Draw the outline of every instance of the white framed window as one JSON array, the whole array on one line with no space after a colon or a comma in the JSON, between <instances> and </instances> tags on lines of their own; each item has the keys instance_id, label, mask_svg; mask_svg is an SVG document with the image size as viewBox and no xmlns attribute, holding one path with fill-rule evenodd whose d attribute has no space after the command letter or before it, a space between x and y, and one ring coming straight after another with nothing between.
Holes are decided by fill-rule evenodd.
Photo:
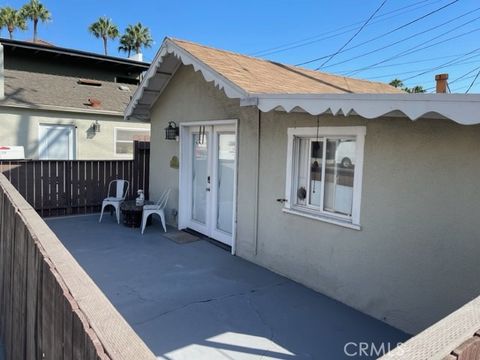
<instances>
[{"instance_id":1,"label":"white framed window","mask_svg":"<svg viewBox=\"0 0 480 360\"><path fill-rule=\"evenodd\" d=\"M285 198L284 211L360 230L360 209L362 182L364 142L366 131L365 126L354 126L350 127L328 127L288 128L288 144Z\"/></svg>"},{"instance_id":2,"label":"white framed window","mask_svg":"<svg viewBox=\"0 0 480 360\"><path fill-rule=\"evenodd\" d=\"M114 130L114 153L116 156L129 157L133 157L133 143L135 140L142 141L150 141L150 129L134 128L129 128L115 127Z\"/></svg>"}]
</instances>

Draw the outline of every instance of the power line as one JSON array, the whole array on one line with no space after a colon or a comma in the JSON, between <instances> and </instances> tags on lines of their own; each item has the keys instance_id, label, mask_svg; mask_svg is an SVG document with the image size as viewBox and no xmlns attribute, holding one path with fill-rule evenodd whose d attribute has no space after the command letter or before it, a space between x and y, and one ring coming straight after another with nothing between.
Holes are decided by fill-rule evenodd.
<instances>
[{"instance_id":1,"label":"power line","mask_svg":"<svg viewBox=\"0 0 480 360\"><path fill-rule=\"evenodd\" d=\"M459 64L459 60L466 56L479 51L480 49L480 48L478 48L465 54L455 59L449 61L433 68L428 69L417 74L404 79L403 80L403 81L407 81L418 77L428 73L445 67L451 65L457 65ZM478 54L473 56L472 56L465 60L469 60L478 56Z\"/></svg>"},{"instance_id":2,"label":"power line","mask_svg":"<svg viewBox=\"0 0 480 360\"><path fill-rule=\"evenodd\" d=\"M413 64L415 64L423 62L430 62L435 60L439 60L457 57L462 55L464 54L453 54L451 55L441 56L432 58L424 59L426 58L412 61L403 62L385 65L377 66L374 69L387 68L399 66ZM339 71L338 74L344 75L350 72L351 71ZM371 78L369 79L373 79L375 78ZM381 77L376 77L379 78Z\"/></svg>"},{"instance_id":3,"label":"power line","mask_svg":"<svg viewBox=\"0 0 480 360\"><path fill-rule=\"evenodd\" d=\"M367 43L377 40L392 33L402 29L428 17L454 4L461 0L455 0L449 3L417 18L394 29L361 43L354 46L346 49L340 52L350 51L350 50L366 44ZM332 56L332 54L327 55L297 64L296 66L306 65Z\"/></svg>"},{"instance_id":4,"label":"power line","mask_svg":"<svg viewBox=\"0 0 480 360\"><path fill-rule=\"evenodd\" d=\"M334 30L328 31L317 35L294 41L277 46L257 51L249 54L253 56L266 56L306 46L329 39L337 37L351 32L359 28L357 25L362 23L366 20L360 21L352 24L340 27ZM423 0L412 4L411 4L374 17L374 19L378 18L379 20L371 22L366 26L370 26L399 16L425 7L434 4L438 3L445 0L437 0L429 4L421 4L426 2L430 2L433 0ZM400 11L411 7L415 8L402 12ZM396 14L391 16L385 17L390 14Z\"/></svg>"},{"instance_id":5,"label":"power line","mask_svg":"<svg viewBox=\"0 0 480 360\"><path fill-rule=\"evenodd\" d=\"M452 90L453 93L458 92L460 90L466 89L471 85L469 84L466 85L457 87ZM471 76L470 76L462 80L468 80L473 78L477 75L473 75Z\"/></svg>"},{"instance_id":6,"label":"power line","mask_svg":"<svg viewBox=\"0 0 480 360\"><path fill-rule=\"evenodd\" d=\"M355 39L355 38L364 28L377 13L378 13L388 0L383 0L383 1L380 5L373 13L364 23L357 31L344 45L321 64L316 70L317 70L326 64L345 48L349 43ZM458 1L460 0L456 0L454 1Z\"/></svg>"},{"instance_id":7,"label":"power line","mask_svg":"<svg viewBox=\"0 0 480 360\"><path fill-rule=\"evenodd\" d=\"M469 94L468 93L474 85L480 74L480 70L479 70L476 75L472 82L466 91L465 94Z\"/></svg>"},{"instance_id":8,"label":"power line","mask_svg":"<svg viewBox=\"0 0 480 360\"><path fill-rule=\"evenodd\" d=\"M389 44L380 47L345 60L326 66L327 68L346 63L372 54L385 49L399 44L400 43L410 40L416 37L437 29L480 10L480 7L462 14L456 17L445 22L435 26L411 35L399 40ZM435 39L451 32L467 25L480 19L480 17L477 17L451 29L437 37L429 39L430 42Z\"/></svg>"},{"instance_id":9,"label":"power line","mask_svg":"<svg viewBox=\"0 0 480 360\"><path fill-rule=\"evenodd\" d=\"M443 68L449 66L456 66L461 65L474 64L478 63L478 59L474 61L464 61L456 62L449 64L443 64L438 66L434 68L426 68L409 71L397 73L393 73L377 76L372 77L368 77L369 80L373 80L377 79L397 77L401 75L405 75L412 74L419 72L425 72L421 75ZM480 56L480 54L476 54L478 55L473 56L469 59ZM411 79L409 78L404 78L406 79L402 79L402 81L406 81ZM416 77L415 75L414 77L410 77L412 78Z\"/></svg>"},{"instance_id":10,"label":"power line","mask_svg":"<svg viewBox=\"0 0 480 360\"><path fill-rule=\"evenodd\" d=\"M388 58L367 66L348 72L347 75L352 75L357 73L363 71L370 69L386 62L418 52L438 45L447 42L470 34L476 32L480 30L480 28L476 28L471 30L449 38L443 40L427 46L421 47L421 46L426 44L439 37L445 35L445 33L441 35L421 43L413 47L401 52L394 55Z\"/></svg>"}]
</instances>

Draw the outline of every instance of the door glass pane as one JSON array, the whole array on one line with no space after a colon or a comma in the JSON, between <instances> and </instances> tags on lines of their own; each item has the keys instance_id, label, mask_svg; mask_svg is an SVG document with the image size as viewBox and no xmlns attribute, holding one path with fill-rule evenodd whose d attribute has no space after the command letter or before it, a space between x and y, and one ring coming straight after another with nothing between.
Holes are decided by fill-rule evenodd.
<instances>
[{"instance_id":1,"label":"door glass pane","mask_svg":"<svg viewBox=\"0 0 480 360\"><path fill-rule=\"evenodd\" d=\"M353 188L354 176L356 143L355 139L328 139L327 142L325 177L325 189L324 210L333 213L351 216L352 212Z\"/></svg>"},{"instance_id":2,"label":"door glass pane","mask_svg":"<svg viewBox=\"0 0 480 360\"><path fill-rule=\"evenodd\" d=\"M207 178L208 174L208 151L207 136L202 136L203 140L200 144L200 134L193 134L192 139L193 143L192 145L193 151L192 158L192 219L206 225L207 188L208 186Z\"/></svg>"},{"instance_id":3,"label":"door glass pane","mask_svg":"<svg viewBox=\"0 0 480 360\"><path fill-rule=\"evenodd\" d=\"M323 141L311 141L310 154L309 164L310 168L310 183L309 192L310 190L309 204L311 205L320 207L321 201L321 181L323 162Z\"/></svg>"},{"instance_id":4,"label":"door glass pane","mask_svg":"<svg viewBox=\"0 0 480 360\"><path fill-rule=\"evenodd\" d=\"M234 190L235 159L236 139L235 134L218 134L218 165L217 172L218 176L217 207L217 221L216 228L230 234L232 233L233 210Z\"/></svg>"}]
</instances>

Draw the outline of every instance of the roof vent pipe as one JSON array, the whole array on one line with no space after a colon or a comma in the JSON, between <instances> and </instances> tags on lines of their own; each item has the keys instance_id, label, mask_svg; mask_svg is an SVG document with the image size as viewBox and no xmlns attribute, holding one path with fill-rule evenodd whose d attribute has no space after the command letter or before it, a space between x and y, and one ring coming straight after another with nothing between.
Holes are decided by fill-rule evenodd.
<instances>
[{"instance_id":1,"label":"roof vent pipe","mask_svg":"<svg viewBox=\"0 0 480 360\"><path fill-rule=\"evenodd\" d=\"M435 76L436 84L436 93L447 93L448 83L448 74L438 74Z\"/></svg>"}]
</instances>

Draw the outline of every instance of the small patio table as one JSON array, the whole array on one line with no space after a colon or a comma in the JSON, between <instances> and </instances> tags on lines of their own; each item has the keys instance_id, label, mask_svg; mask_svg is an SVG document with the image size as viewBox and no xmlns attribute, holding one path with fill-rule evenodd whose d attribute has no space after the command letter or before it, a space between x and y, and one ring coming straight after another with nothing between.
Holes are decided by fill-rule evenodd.
<instances>
[{"instance_id":1,"label":"small patio table","mask_svg":"<svg viewBox=\"0 0 480 360\"><path fill-rule=\"evenodd\" d=\"M135 200L124 201L120 206L120 208L122 215L122 221L124 225L128 227L139 228L141 225L142 214L143 210L143 206L137 206ZM145 201L143 205L151 205L155 203L152 201ZM152 223L151 216L147 221L147 226Z\"/></svg>"}]
</instances>

